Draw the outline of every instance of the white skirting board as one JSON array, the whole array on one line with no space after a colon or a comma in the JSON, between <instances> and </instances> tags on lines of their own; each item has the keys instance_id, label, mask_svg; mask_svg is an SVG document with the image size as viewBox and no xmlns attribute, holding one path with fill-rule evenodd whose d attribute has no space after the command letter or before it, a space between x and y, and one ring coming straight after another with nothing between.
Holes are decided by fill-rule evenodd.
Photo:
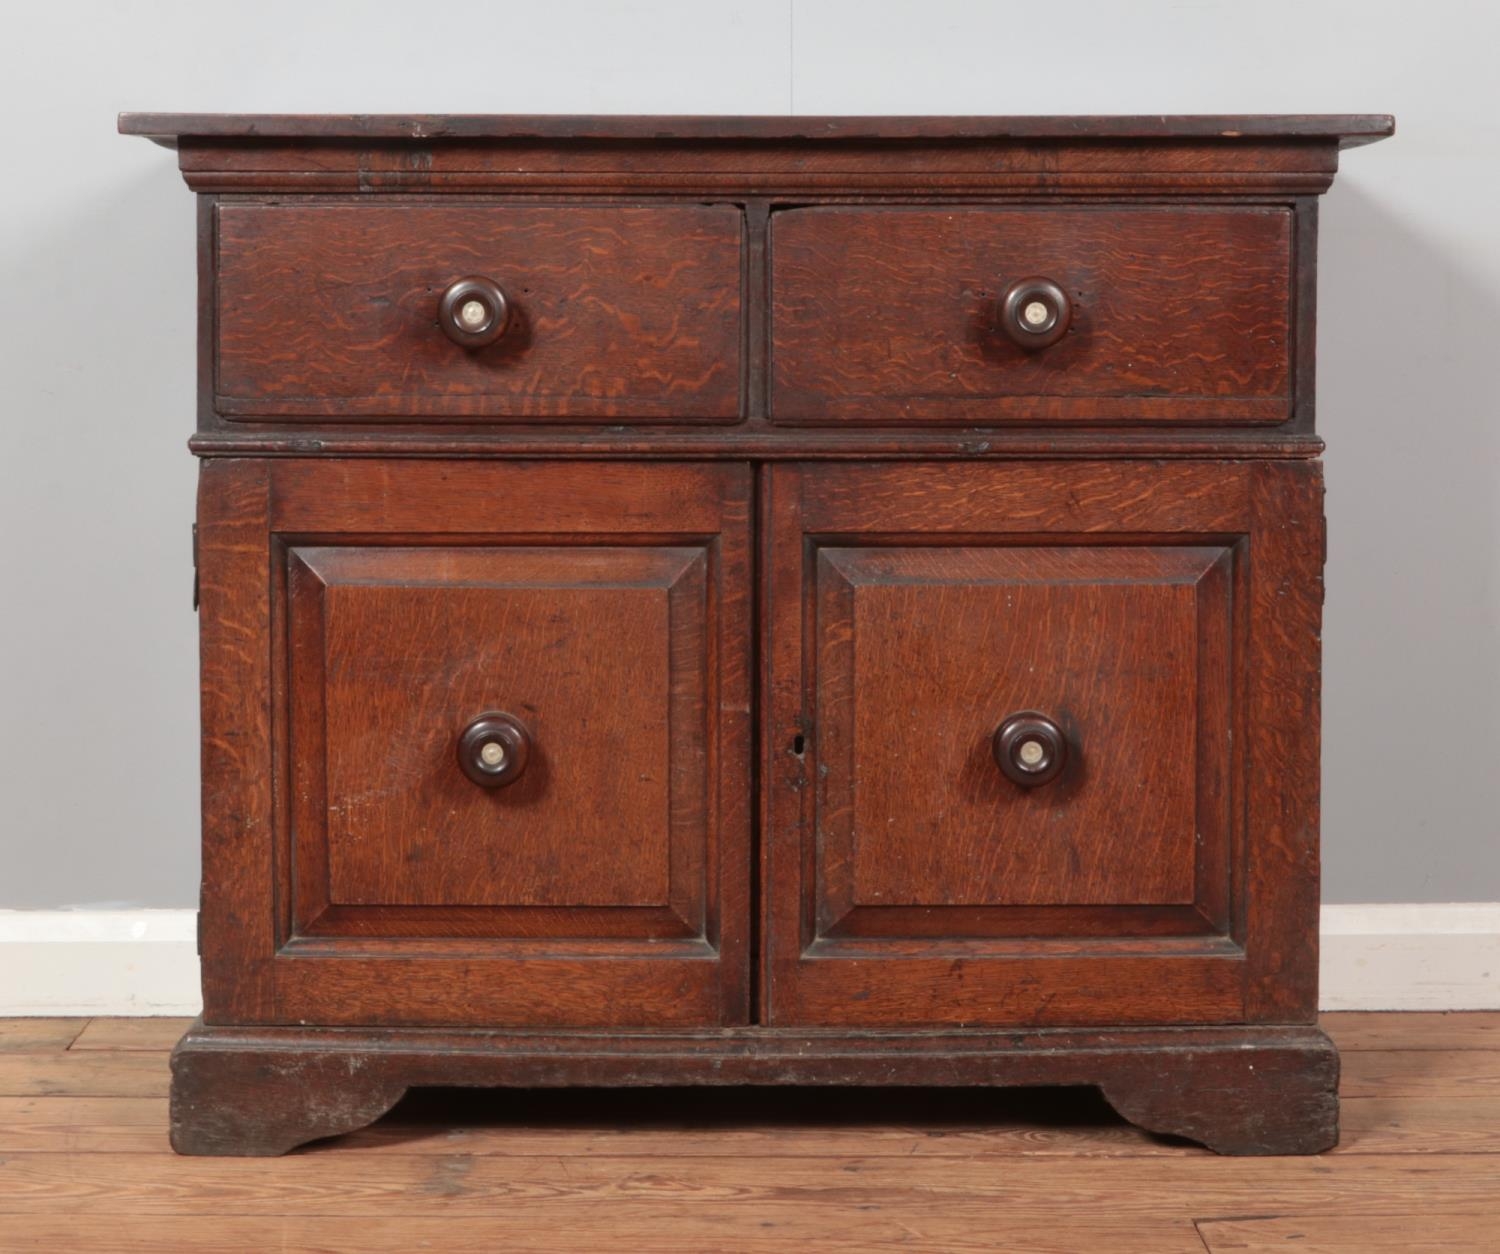
<instances>
[{"instance_id":1,"label":"white skirting board","mask_svg":"<svg viewBox=\"0 0 1500 1254\"><path fill-rule=\"evenodd\" d=\"M193 1015L200 1007L193 910L81 910L0 911L0 1016L53 1015ZM1322 912L1321 1001L1325 1010L1425 1010L1500 1009L1500 904L1494 903L1327 905Z\"/></svg>"}]
</instances>

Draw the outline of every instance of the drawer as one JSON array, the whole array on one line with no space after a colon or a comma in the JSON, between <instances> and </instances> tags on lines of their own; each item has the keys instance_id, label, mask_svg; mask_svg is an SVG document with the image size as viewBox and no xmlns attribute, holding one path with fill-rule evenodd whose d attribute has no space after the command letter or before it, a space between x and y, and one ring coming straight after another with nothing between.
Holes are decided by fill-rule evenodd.
<instances>
[{"instance_id":1,"label":"drawer","mask_svg":"<svg viewBox=\"0 0 1500 1254\"><path fill-rule=\"evenodd\" d=\"M1062 465L773 466L765 513L770 531L767 751L769 786L767 922L770 1020L782 1024L1235 1022L1289 971L1283 935L1263 893L1289 854L1282 810L1316 794L1316 665L1322 494L1314 465L1143 465L1076 462ZM1316 884L1298 884L1298 910L1316 911Z\"/></svg>"},{"instance_id":2,"label":"drawer","mask_svg":"<svg viewBox=\"0 0 1500 1254\"><path fill-rule=\"evenodd\" d=\"M933 424L1052 423L1137 424L1280 423L1292 416L1292 213L1285 208L1103 207L1065 208L810 208L778 212L771 221L772 417L787 424ZM1024 283L1033 278L1056 284L1060 298ZM1041 332L1023 328L1029 310Z\"/></svg>"},{"instance_id":3,"label":"drawer","mask_svg":"<svg viewBox=\"0 0 1500 1254\"><path fill-rule=\"evenodd\" d=\"M214 386L216 410L229 418L504 421L576 420L733 421L740 413L742 214L731 206L324 205L228 204L218 208ZM486 344L460 344L444 333L439 321L443 293L455 282L475 275L499 286L508 312L502 335Z\"/></svg>"},{"instance_id":4,"label":"drawer","mask_svg":"<svg viewBox=\"0 0 1500 1254\"><path fill-rule=\"evenodd\" d=\"M743 1022L747 1012L750 784L749 471L743 466L289 461L215 463L207 467L200 530L205 610L232 636L255 610L255 589L270 587L271 648L210 656L226 703L273 693L276 856L253 826L229 824L216 847L240 869L209 881L234 898L244 950L266 964L265 1001L245 1010L261 1021L588 1026ZM251 515L258 475L270 504L264 531L216 521L232 500Z\"/></svg>"}]
</instances>

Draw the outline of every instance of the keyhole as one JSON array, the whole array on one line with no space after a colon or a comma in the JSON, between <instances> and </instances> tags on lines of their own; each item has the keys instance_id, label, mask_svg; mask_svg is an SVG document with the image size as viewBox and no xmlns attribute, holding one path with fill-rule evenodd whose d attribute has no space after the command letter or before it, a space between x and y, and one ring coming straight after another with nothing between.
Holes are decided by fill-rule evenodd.
<instances>
[{"instance_id":1,"label":"keyhole","mask_svg":"<svg viewBox=\"0 0 1500 1254\"><path fill-rule=\"evenodd\" d=\"M794 738L792 744L792 751L794 755L800 757L804 755L805 749L805 738L803 734L797 734Z\"/></svg>"}]
</instances>

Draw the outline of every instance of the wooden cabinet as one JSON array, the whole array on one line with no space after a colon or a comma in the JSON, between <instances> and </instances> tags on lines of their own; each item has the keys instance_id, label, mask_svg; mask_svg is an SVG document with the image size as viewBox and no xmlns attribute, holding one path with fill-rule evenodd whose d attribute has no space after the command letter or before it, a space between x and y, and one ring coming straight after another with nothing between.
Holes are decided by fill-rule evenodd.
<instances>
[{"instance_id":1,"label":"wooden cabinet","mask_svg":"<svg viewBox=\"0 0 1500 1254\"><path fill-rule=\"evenodd\" d=\"M274 1153L369 1122L414 1085L1095 1084L1128 1119L1232 1153L1315 1152L1336 1140L1337 1053L1316 1026L1319 627L1324 527L1313 392L1316 203L1344 148L1389 133L1389 118L815 119L354 118L125 115L121 128L173 146L200 204L199 578L202 624L204 1013L173 1056L173 1144L186 1153Z\"/></svg>"}]
</instances>

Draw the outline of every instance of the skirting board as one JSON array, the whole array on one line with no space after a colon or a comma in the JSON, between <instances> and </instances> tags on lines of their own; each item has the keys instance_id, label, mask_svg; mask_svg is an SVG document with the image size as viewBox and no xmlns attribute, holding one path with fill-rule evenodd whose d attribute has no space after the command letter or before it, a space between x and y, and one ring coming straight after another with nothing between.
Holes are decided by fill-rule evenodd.
<instances>
[{"instance_id":1,"label":"skirting board","mask_svg":"<svg viewBox=\"0 0 1500 1254\"><path fill-rule=\"evenodd\" d=\"M200 1008L194 910L80 910L0 912L0 1016L51 1015L194 1015ZM1321 997L1324 1010L1425 1010L1500 1009L1500 903L1328 905L1322 911Z\"/></svg>"}]
</instances>

